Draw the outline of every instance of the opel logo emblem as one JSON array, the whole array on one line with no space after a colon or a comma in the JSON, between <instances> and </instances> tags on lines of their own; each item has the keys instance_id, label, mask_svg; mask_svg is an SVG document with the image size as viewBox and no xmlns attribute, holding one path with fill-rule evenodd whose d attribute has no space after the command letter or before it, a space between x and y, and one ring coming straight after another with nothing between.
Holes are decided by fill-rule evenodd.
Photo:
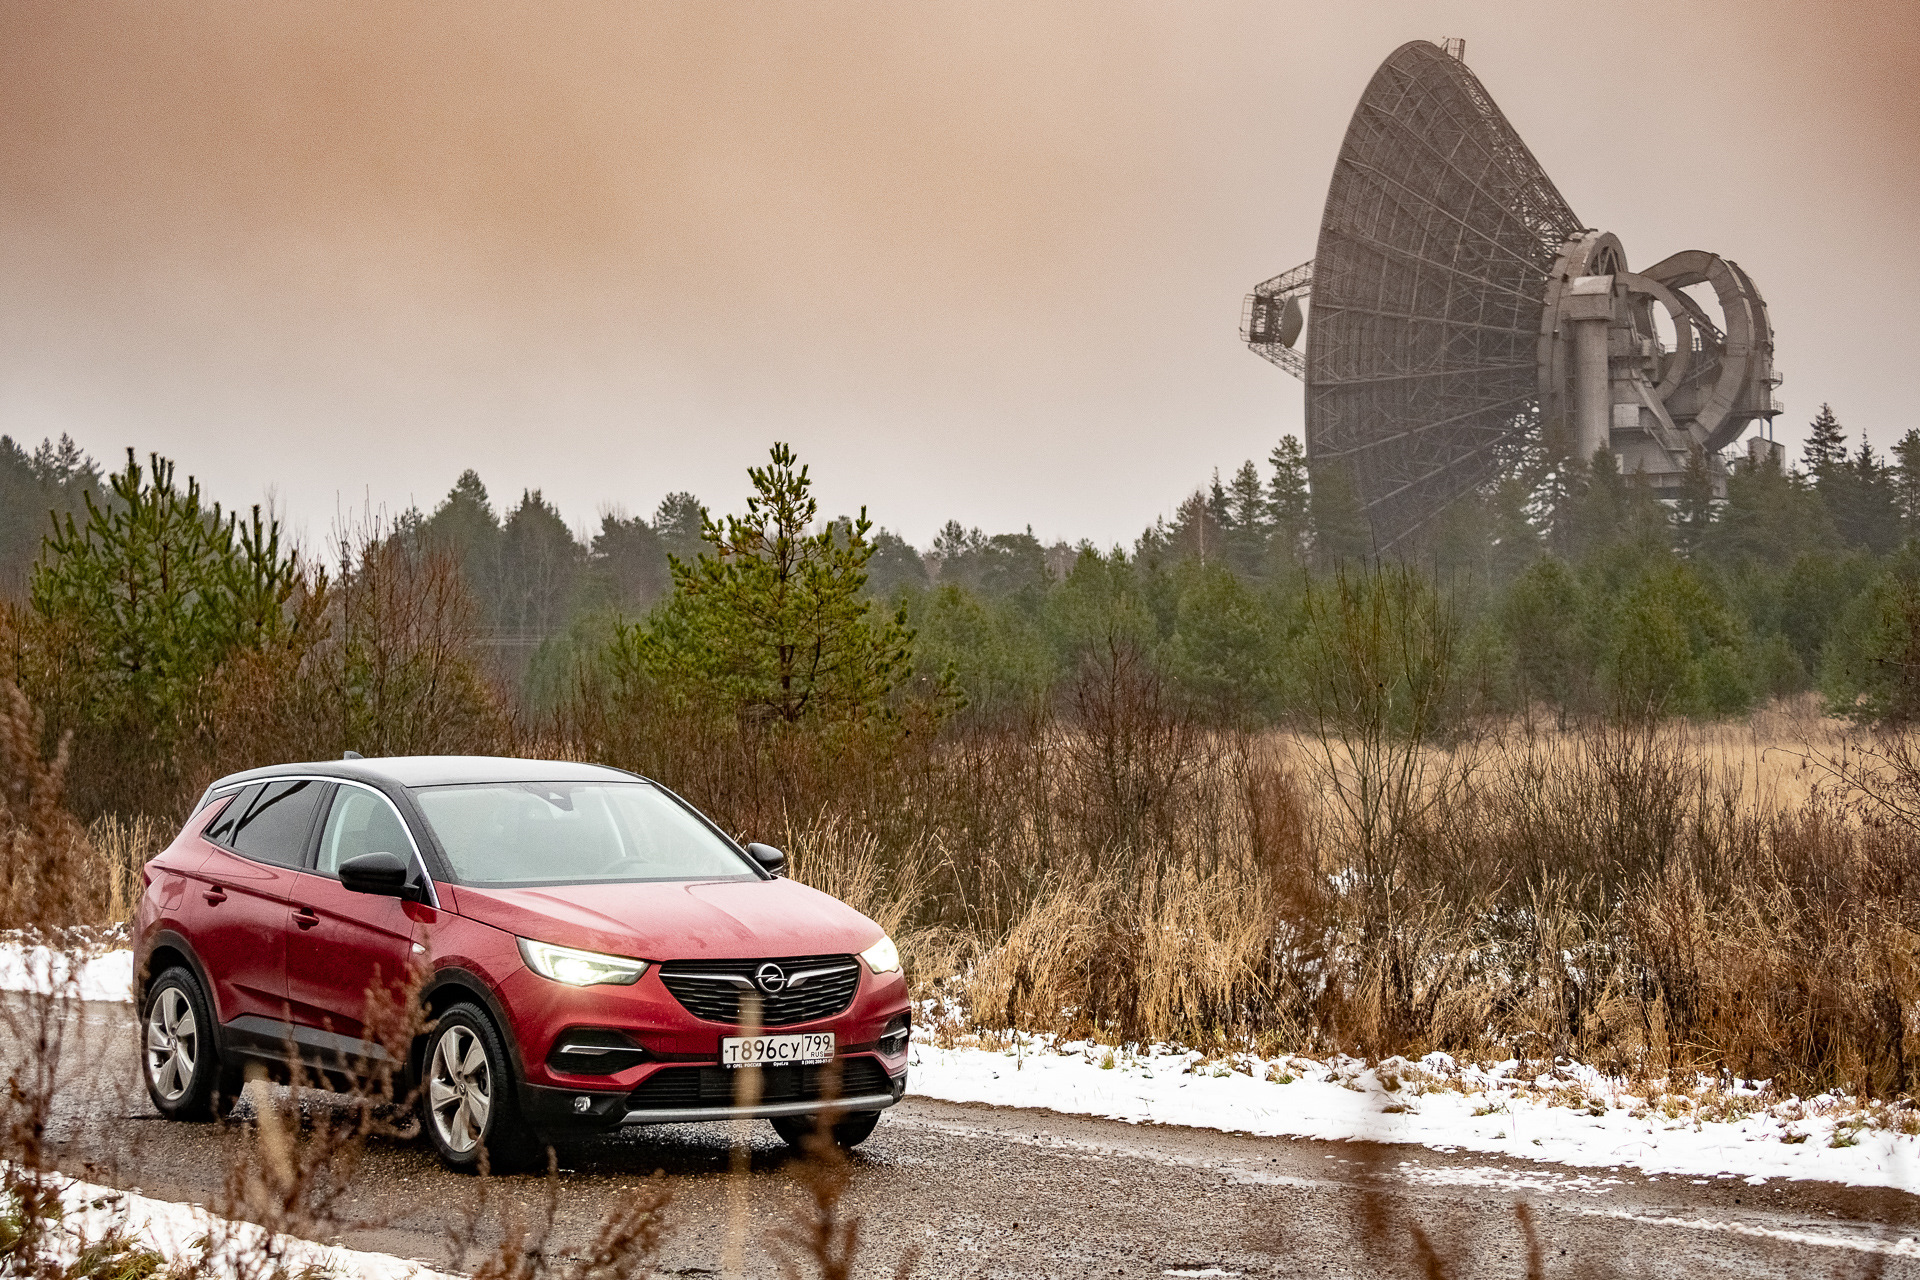
<instances>
[{"instance_id":1,"label":"opel logo emblem","mask_svg":"<svg viewBox=\"0 0 1920 1280\"><path fill-rule=\"evenodd\" d=\"M769 995L777 994L787 986L788 979L783 970L776 964L769 962L760 966L755 973L755 982L763 992Z\"/></svg>"}]
</instances>

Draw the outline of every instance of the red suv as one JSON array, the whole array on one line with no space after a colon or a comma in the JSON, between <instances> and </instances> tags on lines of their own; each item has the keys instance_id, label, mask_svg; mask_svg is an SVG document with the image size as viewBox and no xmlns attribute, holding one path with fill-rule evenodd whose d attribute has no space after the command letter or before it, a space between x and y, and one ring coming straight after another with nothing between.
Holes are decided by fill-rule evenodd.
<instances>
[{"instance_id":1,"label":"red suv","mask_svg":"<svg viewBox=\"0 0 1920 1280\"><path fill-rule=\"evenodd\" d=\"M736 843L669 790L634 774L600 766L486 757L353 758L236 773L211 786L173 845L147 865L135 933L145 1080L154 1105L169 1119L209 1119L237 1096L249 1061L285 1079L290 1052L329 1079L347 1064L386 1058L364 1025L370 990L424 966L423 999L432 1021L401 1068L419 1094L423 1130L453 1167L523 1160L552 1137L631 1125L764 1116L792 1144L810 1133L824 1098L836 1098L838 1141L859 1143L904 1091L910 1015L897 949L876 923L834 898L782 877L780 850ZM740 1066L759 1066L759 1101L739 1106Z\"/></svg>"}]
</instances>

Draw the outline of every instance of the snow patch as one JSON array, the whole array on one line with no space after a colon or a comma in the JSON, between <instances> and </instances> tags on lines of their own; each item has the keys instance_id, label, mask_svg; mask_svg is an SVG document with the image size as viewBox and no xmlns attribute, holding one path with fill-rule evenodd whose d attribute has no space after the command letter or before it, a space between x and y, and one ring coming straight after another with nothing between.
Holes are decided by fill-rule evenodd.
<instances>
[{"instance_id":1,"label":"snow patch","mask_svg":"<svg viewBox=\"0 0 1920 1280\"><path fill-rule=\"evenodd\" d=\"M350 1276L365 1280L440 1280L444 1275L412 1260L268 1233L262 1227L217 1216L200 1205L157 1200L143 1195L82 1182L56 1179L63 1212L46 1240L50 1260L71 1264L87 1246L117 1232L131 1246L151 1248L172 1263L208 1263L208 1274L216 1277L257 1274L258 1265L249 1265L267 1245L277 1254L287 1275Z\"/></svg>"},{"instance_id":2,"label":"snow patch","mask_svg":"<svg viewBox=\"0 0 1920 1280\"><path fill-rule=\"evenodd\" d=\"M1371 1068L1355 1060L1263 1059L1251 1054L1221 1060L1162 1045L1141 1053L1039 1036L1004 1036L1007 1048L950 1047L914 1042L909 1092L943 1100L1046 1109L1124 1121L1207 1128L1258 1135L1417 1144L1441 1151L1469 1151L1570 1166L1696 1177L1738 1176L1755 1185L1773 1178L1808 1179L1920 1192L1920 1139L1875 1126L1851 1099L1774 1100L1760 1087L1742 1085L1724 1095L1720 1115L1681 1096L1650 1100L1628 1094L1625 1083L1573 1063L1544 1076L1522 1078L1516 1062L1465 1068L1440 1053L1416 1063L1394 1058Z\"/></svg>"},{"instance_id":3,"label":"snow patch","mask_svg":"<svg viewBox=\"0 0 1920 1280\"><path fill-rule=\"evenodd\" d=\"M130 949L116 948L82 959L76 968L70 955L43 945L0 944L0 991L29 991L91 1001L130 1002L133 973L133 957Z\"/></svg>"}]
</instances>

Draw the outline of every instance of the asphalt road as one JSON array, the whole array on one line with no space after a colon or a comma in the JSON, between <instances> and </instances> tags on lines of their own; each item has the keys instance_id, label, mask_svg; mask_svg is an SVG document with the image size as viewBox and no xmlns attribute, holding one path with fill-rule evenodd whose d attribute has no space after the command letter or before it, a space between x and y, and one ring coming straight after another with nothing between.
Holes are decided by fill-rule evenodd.
<instances>
[{"instance_id":1,"label":"asphalt road","mask_svg":"<svg viewBox=\"0 0 1920 1280\"><path fill-rule=\"evenodd\" d=\"M1528 1206L1549 1276L1920 1276L1920 1197L1822 1184L1644 1177L1397 1146L1260 1138L919 1099L909 1095L854 1155L845 1210L861 1218L859 1274L889 1275L910 1250L919 1276L1423 1276L1413 1231L1419 1228L1460 1277L1525 1276L1527 1257L1514 1206ZM85 1005L73 1017L68 1058L81 1068L49 1128L64 1168L114 1179L162 1198L211 1202L246 1129L165 1123L136 1086L131 1015L125 1006ZM661 1169L676 1196L662 1275L718 1276L729 1232L731 1132L722 1125L642 1128L563 1149L557 1240L563 1249L588 1239L610 1195ZM367 1152L341 1213L363 1224L330 1239L447 1266L447 1224L474 1192L475 1180L443 1172L423 1143L378 1142ZM780 1274L763 1241L803 1203L796 1163L765 1123L750 1125L748 1275ZM540 1178L497 1178L494 1199L535 1211L545 1195Z\"/></svg>"}]
</instances>

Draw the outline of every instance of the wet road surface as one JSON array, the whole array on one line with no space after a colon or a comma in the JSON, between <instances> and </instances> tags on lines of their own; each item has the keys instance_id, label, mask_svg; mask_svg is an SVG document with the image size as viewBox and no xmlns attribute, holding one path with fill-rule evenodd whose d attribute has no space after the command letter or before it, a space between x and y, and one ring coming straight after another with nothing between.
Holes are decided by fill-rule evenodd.
<instances>
[{"instance_id":1,"label":"wet road surface","mask_svg":"<svg viewBox=\"0 0 1920 1280\"><path fill-rule=\"evenodd\" d=\"M1549 1276L1920 1276L1920 1198L1898 1192L1779 1181L1756 1187L1731 1177L1704 1180L1579 1169L1413 1147L1252 1137L919 1099L909 1095L853 1155L845 1211L861 1218L859 1274L891 1275L904 1254L917 1253L914 1275L1015 1277L1270 1276L1421 1276L1412 1233L1418 1227L1460 1277L1524 1276L1528 1261L1515 1203L1529 1207ZM68 1091L51 1128L65 1166L170 1199L215 1203L229 1162L248 1140L247 1128L166 1123L137 1088L131 1013L125 1006L87 1005L73 1020L88 1083ZM732 1131L724 1125L642 1127L562 1148L556 1239L564 1250L587 1240L613 1194L661 1170L675 1195L662 1275L719 1276L730 1227ZM364 1225L330 1235L337 1242L448 1266L447 1227L474 1193L475 1179L443 1171L425 1142L375 1141L358 1168L341 1212ZM764 1122L749 1125L746 1273L780 1274L764 1243L804 1202L797 1161ZM541 1177L496 1177L492 1197L536 1213L546 1194ZM315 1107L340 1105L331 1095L315 1095Z\"/></svg>"}]
</instances>

